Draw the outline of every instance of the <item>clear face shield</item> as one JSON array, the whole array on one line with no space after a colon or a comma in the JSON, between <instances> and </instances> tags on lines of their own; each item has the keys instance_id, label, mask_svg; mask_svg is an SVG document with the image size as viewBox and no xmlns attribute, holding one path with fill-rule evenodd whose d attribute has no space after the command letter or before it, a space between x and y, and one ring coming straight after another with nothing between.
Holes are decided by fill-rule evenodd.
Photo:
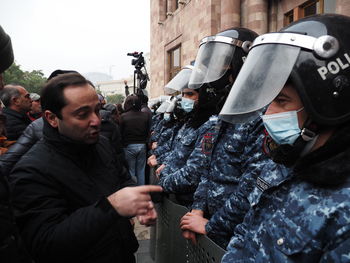
<instances>
[{"instance_id":1,"label":"clear face shield","mask_svg":"<svg viewBox=\"0 0 350 263\"><path fill-rule=\"evenodd\" d=\"M176 92L181 92L184 88L188 88L188 85L190 77L192 72L193 66L189 65L187 65L169 82L165 85L164 89L165 93L170 95L175 93Z\"/></svg>"},{"instance_id":2,"label":"clear face shield","mask_svg":"<svg viewBox=\"0 0 350 263\"><path fill-rule=\"evenodd\" d=\"M166 112L166 110L170 103L170 96L161 96L160 100L162 103L158 108L156 111L157 115L158 114Z\"/></svg>"},{"instance_id":3,"label":"clear face shield","mask_svg":"<svg viewBox=\"0 0 350 263\"><path fill-rule=\"evenodd\" d=\"M271 33L260 36L255 40L247 58L238 76L220 113L220 117L222 120L234 123L244 123L258 117L261 109L271 103L275 97L279 94L289 77L296 62L302 48L314 51L318 55L325 58L334 55L339 47L334 48L331 55L325 48L325 43L331 42L331 46L338 46L337 42L335 38L330 36L323 36L319 38L315 38L310 36L292 33Z\"/></svg>"},{"instance_id":4,"label":"clear face shield","mask_svg":"<svg viewBox=\"0 0 350 263\"><path fill-rule=\"evenodd\" d=\"M198 89L205 83L209 83L217 80L221 78L226 72L230 67L236 46L242 46L242 41L228 37L220 36L214 36L210 37L207 37L202 40L197 55L192 73L190 78L188 87L192 89Z\"/></svg>"},{"instance_id":5,"label":"clear face shield","mask_svg":"<svg viewBox=\"0 0 350 263\"><path fill-rule=\"evenodd\" d=\"M165 113L167 108L168 108L168 107L170 103L169 101L164 101L159 107L156 112L159 113Z\"/></svg>"},{"instance_id":6,"label":"clear face shield","mask_svg":"<svg viewBox=\"0 0 350 263\"><path fill-rule=\"evenodd\" d=\"M176 106L177 102L178 99L175 97L173 97L169 103L169 105L166 110L167 113L172 113L174 110Z\"/></svg>"}]
</instances>

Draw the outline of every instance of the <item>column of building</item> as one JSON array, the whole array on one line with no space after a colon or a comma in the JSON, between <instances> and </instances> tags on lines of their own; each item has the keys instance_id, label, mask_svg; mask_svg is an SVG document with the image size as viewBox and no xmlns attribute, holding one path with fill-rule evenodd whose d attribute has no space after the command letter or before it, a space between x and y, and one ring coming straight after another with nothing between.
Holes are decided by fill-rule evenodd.
<instances>
[{"instance_id":1,"label":"column of building","mask_svg":"<svg viewBox=\"0 0 350 263\"><path fill-rule=\"evenodd\" d=\"M240 18L241 8L241 1L223 0L221 2L221 16L220 27L220 31L233 27L237 27L241 26Z\"/></svg>"},{"instance_id":2,"label":"column of building","mask_svg":"<svg viewBox=\"0 0 350 263\"><path fill-rule=\"evenodd\" d=\"M248 0L247 2L246 0L247 6L247 24L248 28L249 28L255 31L259 34L262 34L268 32L268 1L264 0Z\"/></svg>"}]
</instances>

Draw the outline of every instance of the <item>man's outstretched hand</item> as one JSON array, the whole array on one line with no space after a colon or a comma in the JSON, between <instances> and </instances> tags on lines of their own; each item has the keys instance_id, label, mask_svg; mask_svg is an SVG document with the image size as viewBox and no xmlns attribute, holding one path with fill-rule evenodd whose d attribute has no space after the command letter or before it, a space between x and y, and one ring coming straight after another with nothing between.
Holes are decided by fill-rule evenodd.
<instances>
[{"instance_id":1,"label":"man's outstretched hand","mask_svg":"<svg viewBox=\"0 0 350 263\"><path fill-rule=\"evenodd\" d=\"M133 216L141 216L146 215L151 212L149 210L154 210L154 206L151 200L150 192L162 192L162 186L150 185L143 185L145 186L126 187L118 191L107 197L107 198L110 203L118 213L122 216L128 217Z\"/></svg>"}]
</instances>

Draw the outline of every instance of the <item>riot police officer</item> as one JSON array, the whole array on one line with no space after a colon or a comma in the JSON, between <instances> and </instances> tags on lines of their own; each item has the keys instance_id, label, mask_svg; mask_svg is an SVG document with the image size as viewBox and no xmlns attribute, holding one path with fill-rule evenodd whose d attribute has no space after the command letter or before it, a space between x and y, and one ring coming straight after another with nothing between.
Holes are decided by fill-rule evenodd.
<instances>
[{"instance_id":1,"label":"riot police officer","mask_svg":"<svg viewBox=\"0 0 350 263\"><path fill-rule=\"evenodd\" d=\"M290 167L290 171L282 170L276 174L267 165L258 178L253 190L249 195L250 209L246 215L242 224L237 226L222 262L241 262L242 258L248 262L348 262L350 249L350 230L349 226L350 210L350 168L349 164L350 144L350 100L349 80L350 76L349 58L350 34L346 29L350 26L350 17L338 15L318 15L302 19L288 26L277 33L271 33L260 36L254 42L248 57L221 112L225 118L247 119L256 115L256 110L268 105L267 111L262 117L268 136L265 141L265 149L271 156L274 161Z\"/></svg>"},{"instance_id":2,"label":"riot police officer","mask_svg":"<svg viewBox=\"0 0 350 263\"><path fill-rule=\"evenodd\" d=\"M190 133L184 137L181 150L178 150L177 156L173 156L161 179L161 184L166 191L181 194L190 194L186 204L192 203L192 196L198 185L201 175L207 174L208 170L209 154L214 146L216 130L220 130L217 117L213 117L208 120L209 115L217 116L241 67L247 54L250 45L257 35L255 32L244 28L231 28L215 35L204 38L201 42L192 73L189 82L188 89L183 90L188 93L198 93L198 102L195 106L196 114L193 118L195 122L199 120L203 123L197 133ZM204 135L206 142L201 141ZM206 119L199 116L206 116Z\"/></svg>"}]
</instances>

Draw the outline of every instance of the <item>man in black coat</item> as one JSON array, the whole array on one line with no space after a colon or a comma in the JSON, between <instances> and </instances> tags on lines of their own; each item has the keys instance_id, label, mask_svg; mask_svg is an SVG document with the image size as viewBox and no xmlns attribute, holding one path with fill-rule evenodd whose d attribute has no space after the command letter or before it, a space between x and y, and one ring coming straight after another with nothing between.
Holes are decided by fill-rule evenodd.
<instances>
[{"instance_id":1,"label":"man in black coat","mask_svg":"<svg viewBox=\"0 0 350 263\"><path fill-rule=\"evenodd\" d=\"M129 175L120 163L107 139L99 136L101 120L99 115L100 105L95 90L84 77L77 73L61 74L50 80L44 88L41 95L44 118L43 139L35 144L18 162L11 173L11 182L16 219L24 241L36 262L100 262L120 262L124 263L135 262L134 254L138 246L129 218L138 215L146 224L155 219L156 215L149 192L162 190L157 186L126 187L133 185Z\"/></svg>"},{"instance_id":2,"label":"man in black coat","mask_svg":"<svg viewBox=\"0 0 350 263\"><path fill-rule=\"evenodd\" d=\"M30 95L27 90L23 86L13 84L5 86L1 93L1 99L5 106L3 113L6 117L6 135L8 140L17 140L22 134L25 129L31 122L27 114L27 112L31 110L32 102Z\"/></svg>"}]
</instances>

